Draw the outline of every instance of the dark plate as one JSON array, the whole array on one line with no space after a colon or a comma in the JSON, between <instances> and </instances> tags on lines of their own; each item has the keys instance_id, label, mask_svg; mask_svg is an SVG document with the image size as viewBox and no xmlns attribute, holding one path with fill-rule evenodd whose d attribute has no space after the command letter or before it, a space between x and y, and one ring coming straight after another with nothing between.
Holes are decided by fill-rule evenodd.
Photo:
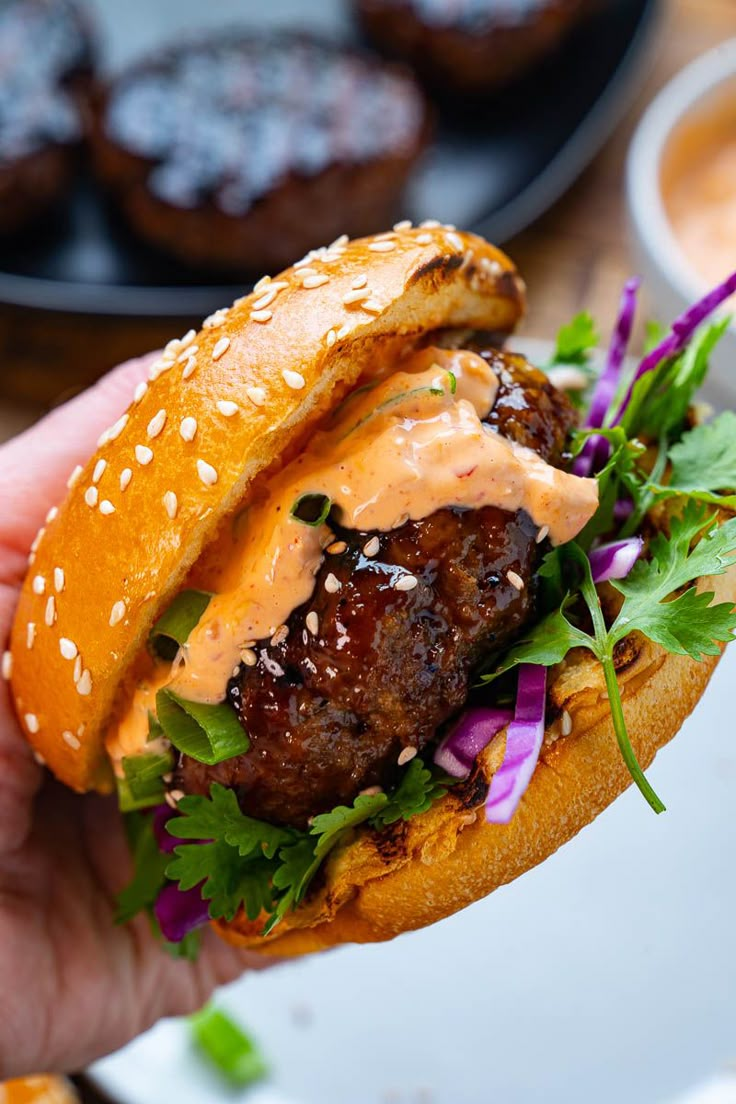
<instances>
[{"instance_id":1,"label":"dark plate","mask_svg":"<svg viewBox=\"0 0 736 1104\"><path fill-rule=\"evenodd\" d=\"M500 244L529 224L562 194L598 150L630 102L647 45L652 37L659 0L607 0L535 74L487 105L456 104L441 111L435 142L416 172L405 200L403 215L416 221L432 217L474 229ZM0 303L86 314L170 316L202 315L242 293L244 283L213 278L175 264L137 242L116 221L88 178L81 177L69 204L58 217L0 251ZM202 22L198 4L182 0L168 13L134 0L120 6L112 0L96 0L102 33L112 44L116 62L192 28L192 22ZM344 36L352 34L343 6L320 0L317 28ZM268 23L304 25L303 8L290 0L270 0ZM256 5L241 2L236 8L226 3L215 15L231 20L235 10L252 26Z\"/></svg>"}]
</instances>

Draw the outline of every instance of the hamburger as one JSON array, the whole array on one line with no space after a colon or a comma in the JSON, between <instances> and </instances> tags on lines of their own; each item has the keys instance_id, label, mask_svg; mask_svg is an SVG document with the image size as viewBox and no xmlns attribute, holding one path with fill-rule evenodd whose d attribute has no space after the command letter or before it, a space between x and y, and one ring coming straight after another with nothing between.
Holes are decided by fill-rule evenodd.
<instances>
[{"instance_id":1,"label":"hamburger","mask_svg":"<svg viewBox=\"0 0 736 1104\"><path fill-rule=\"evenodd\" d=\"M88 465L71 473L69 495L34 542L4 667L24 733L54 774L74 790L116 791L129 820L137 874L120 899L121 921L146 908L166 941L187 954L207 919L230 941L278 955L300 954L344 942L379 941L446 916L527 870L575 834L634 780L656 812L665 808L643 772L697 702L735 625L733 554L736 550L734 414L701 424L693 400L724 324L706 320L736 287L734 276L675 322L631 372L624 360L636 301L636 281L626 285L604 371L595 381L586 365L597 335L585 314L563 329L546 372L504 347L524 308L525 288L510 259L480 238L439 224L400 224L389 233L319 249L166 347L120 419L103 434Z\"/></svg>"}]
</instances>

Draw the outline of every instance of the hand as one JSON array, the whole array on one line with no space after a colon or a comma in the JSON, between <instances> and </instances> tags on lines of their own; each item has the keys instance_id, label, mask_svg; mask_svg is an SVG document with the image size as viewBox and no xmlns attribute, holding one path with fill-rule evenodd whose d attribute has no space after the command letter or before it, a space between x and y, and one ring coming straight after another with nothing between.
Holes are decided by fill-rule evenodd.
<instances>
[{"instance_id":1,"label":"hand","mask_svg":"<svg viewBox=\"0 0 736 1104\"><path fill-rule=\"evenodd\" d=\"M115 895L131 876L131 863L115 798L74 795L50 778L34 760L17 724L6 682L0 682L0 1079L41 1071L73 1071L134 1038L163 1016L189 1013L205 1002L215 986L233 979L247 967L264 965L257 955L232 949L207 930L197 964L171 959L153 938L145 916L124 927L114 925ZM31 543L49 508L64 499L69 471L93 452L98 435L128 406L135 384L146 376L150 357L124 364L91 389L52 413L30 430L0 448L0 653L6 645Z\"/></svg>"}]
</instances>

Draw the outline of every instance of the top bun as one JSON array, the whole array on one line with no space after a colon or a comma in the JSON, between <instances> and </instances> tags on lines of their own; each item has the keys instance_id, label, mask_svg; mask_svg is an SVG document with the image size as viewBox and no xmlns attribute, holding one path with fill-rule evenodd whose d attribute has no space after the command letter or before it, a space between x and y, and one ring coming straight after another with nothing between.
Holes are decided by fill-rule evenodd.
<instances>
[{"instance_id":1,"label":"top bun","mask_svg":"<svg viewBox=\"0 0 736 1104\"><path fill-rule=\"evenodd\" d=\"M241 503L253 479L304 440L317 420L357 381L369 364L401 343L440 328L510 332L522 314L525 288L508 258L479 237L432 223L418 228L402 223L392 232L358 240L340 239L274 278L264 277L252 293L206 319L200 332L170 343L151 370L151 383L139 386L130 409L104 434L86 467L71 474L69 496L36 540L12 630L12 692L26 736L57 777L76 790L111 788L112 776L104 747L104 734L122 681L146 643L150 628L224 520ZM355 284L365 277L366 298L355 302Z\"/></svg>"}]
</instances>

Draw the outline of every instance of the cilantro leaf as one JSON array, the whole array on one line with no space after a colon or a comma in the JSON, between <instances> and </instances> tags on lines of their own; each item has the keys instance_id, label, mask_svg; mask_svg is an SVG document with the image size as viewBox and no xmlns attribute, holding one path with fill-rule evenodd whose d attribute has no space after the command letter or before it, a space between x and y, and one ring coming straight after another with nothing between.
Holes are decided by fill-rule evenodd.
<instances>
[{"instance_id":1,"label":"cilantro leaf","mask_svg":"<svg viewBox=\"0 0 736 1104\"><path fill-rule=\"evenodd\" d=\"M575 365L585 365L589 359L591 351L599 345L599 337L594 320L588 312L578 313L568 324L562 326L558 332L554 353L549 366L562 364Z\"/></svg>"},{"instance_id":2,"label":"cilantro leaf","mask_svg":"<svg viewBox=\"0 0 736 1104\"><path fill-rule=\"evenodd\" d=\"M715 492L736 491L736 414L728 410L709 423L699 425L683 435L680 441L669 450L669 457L672 467L670 479L666 487L660 489L666 493L697 495L700 499L720 501ZM725 497L723 505L736 506L736 494Z\"/></svg>"},{"instance_id":3,"label":"cilantro leaf","mask_svg":"<svg viewBox=\"0 0 736 1104\"><path fill-rule=\"evenodd\" d=\"M452 780L439 778L418 758L414 758L410 762L398 788L384 806L371 819L371 824L378 828L390 825L400 819L407 820L428 810L434 802L445 794Z\"/></svg>"},{"instance_id":4,"label":"cilantro leaf","mask_svg":"<svg viewBox=\"0 0 736 1104\"><path fill-rule=\"evenodd\" d=\"M117 900L116 923L125 924L140 912L152 909L159 892L165 882L165 870L170 857L161 853L152 830L152 817L130 812L126 818L126 829L129 835L134 867L133 877L129 883L120 893Z\"/></svg>"},{"instance_id":5,"label":"cilantro leaf","mask_svg":"<svg viewBox=\"0 0 736 1104\"><path fill-rule=\"evenodd\" d=\"M490 682L522 663L533 663L548 667L561 662L572 648L581 646L590 648L590 637L570 622L565 614L565 604L539 622L518 642L504 655L503 659L493 672L482 676L482 682Z\"/></svg>"},{"instance_id":6,"label":"cilantro leaf","mask_svg":"<svg viewBox=\"0 0 736 1104\"><path fill-rule=\"evenodd\" d=\"M241 858L264 854L268 859L273 858L279 848L293 839L295 832L248 816L241 811L235 792L217 783L212 783L209 797L198 795L185 796L178 804L178 811L181 815L168 821L166 830L177 839L220 839L237 850Z\"/></svg>"}]
</instances>

